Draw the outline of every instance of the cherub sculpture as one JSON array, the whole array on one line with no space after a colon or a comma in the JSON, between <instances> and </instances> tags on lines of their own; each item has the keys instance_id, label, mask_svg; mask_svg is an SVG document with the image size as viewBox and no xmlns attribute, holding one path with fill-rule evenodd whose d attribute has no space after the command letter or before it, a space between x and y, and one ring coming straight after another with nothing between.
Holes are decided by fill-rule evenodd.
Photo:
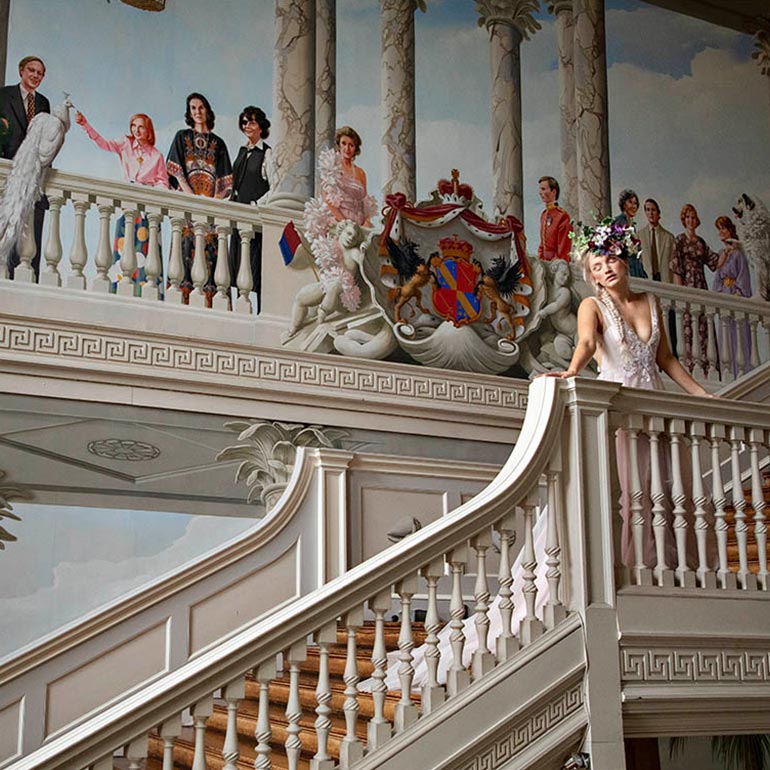
<instances>
[{"instance_id":1,"label":"cherub sculpture","mask_svg":"<svg viewBox=\"0 0 770 770\"><path fill-rule=\"evenodd\" d=\"M63 145L65 135L70 126L69 109L73 106L69 98L69 94L65 94L64 102L54 107L51 113L37 113L29 124L26 136L14 158L0 204L0 277L4 272L9 255L22 236L24 227L36 201L41 197L44 175Z\"/></svg>"},{"instance_id":2,"label":"cherub sculpture","mask_svg":"<svg viewBox=\"0 0 770 770\"><path fill-rule=\"evenodd\" d=\"M516 336L516 326L514 320L514 307L509 301L517 284L522 277L521 269L518 263L514 264L501 255L494 259L489 269L483 274L476 288L476 292L483 294L490 302L490 313L488 318L484 319L484 323L493 324L498 314L511 326L507 339L514 341ZM502 320L498 327L502 333Z\"/></svg>"},{"instance_id":3,"label":"cherub sculpture","mask_svg":"<svg viewBox=\"0 0 770 770\"><path fill-rule=\"evenodd\" d=\"M431 255L429 265L418 253L416 244L407 240L400 244L387 237L386 244L389 257L392 265L397 271L401 285L395 289L393 297L395 301L394 314L396 323L406 323L401 315L401 310L413 298L418 309L426 314L430 311L422 305L421 289L435 279L431 266L434 260L438 258L438 252Z\"/></svg>"}]
</instances>

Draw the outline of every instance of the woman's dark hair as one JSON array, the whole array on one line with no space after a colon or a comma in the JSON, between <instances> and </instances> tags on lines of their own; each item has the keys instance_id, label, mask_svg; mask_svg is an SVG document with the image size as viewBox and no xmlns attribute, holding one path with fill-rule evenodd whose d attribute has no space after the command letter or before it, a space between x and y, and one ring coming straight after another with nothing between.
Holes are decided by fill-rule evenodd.
<instances>
[{"instance_id":1,"label":"woman's dark hair","mask_svg":"<svg viewBox=\"0 0 770 770\"><path fill-rule=\"evenodd\" d=\"M715 222L716 228L724 228L728 230L732 239L737 240L738 238L735 224L729 217L724 215L718 217Z\"/></svg>"},{"instance_id":2,"label":"woman's dark hair","mask_svg":"<svg viewBox=\"0 0 770 770\"><path fill-rule=\"evenodd\" d=\"M267 139L269 135L269 131L271 123L267 118L265 113L261 108L250 105L243 108L238 119L238 125L239 129L243 129L244 120L253 120L257 122L260 128L262 139Z\"/></svg>"},{"instance_id":3,"label":"woman's dark hair","mask_svg":"<svg viewBox=\"0 0 770 770\"><path fill-rule=\"evenodd\" d=\"M624 189L620 194L618 202L620 209L620 213L625 213L625 203L629 200L633 198L637 200L637 206L639 201L638 195L633 190L629 189Z\"/></svg>"},{"instance_id":4,"label":"woman's dark hair","mask_svg":"<svg viewBox=\"0 0 770 770\"><path fill-rule=\"evenodd\" d=\"M200 100L203 104L207 112L206 124L209 131L213 130L215 123L215 114L207 98L199 92L193 92L187 96L186 102L185 123L191 128L195 126L190 110L190 102L194 99Z\"/></svg>"}]
</instances>

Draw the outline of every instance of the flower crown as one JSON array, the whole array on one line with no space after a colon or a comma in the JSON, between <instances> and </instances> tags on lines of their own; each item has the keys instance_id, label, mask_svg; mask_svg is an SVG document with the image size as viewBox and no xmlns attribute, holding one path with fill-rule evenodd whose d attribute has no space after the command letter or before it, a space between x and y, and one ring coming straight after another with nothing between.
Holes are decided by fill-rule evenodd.
<instances>
[{"instance_id":1,"label":"flower crown","mask_svg":"<svg viewBox=\"0 0 770 770\"><path fill-rule=\"evenodd\" d=\"M570 234L573 244L573 248L577 262L586 259L589 254L594 253L607 256L612 255L628 261L631 258L638 259L641 255L641 244L635 233L635 228L631 225L624 224L608 217L597 222L596 226L585 225L581 222L573 222L573 230Z\"/></svg>"}]
</instances>

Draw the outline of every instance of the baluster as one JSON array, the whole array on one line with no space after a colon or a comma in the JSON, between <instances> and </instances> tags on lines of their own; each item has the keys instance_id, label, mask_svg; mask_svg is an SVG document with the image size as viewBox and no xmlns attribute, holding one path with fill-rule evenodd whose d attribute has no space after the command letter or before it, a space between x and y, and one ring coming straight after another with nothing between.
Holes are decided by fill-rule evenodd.
<instances>
[{"instance_id":1,"label":"baluster","mask_svg":"<svg viewBox=\"0 0 770 770\"><path fill-rule=\"evenodd\" d=\"M701 349L701 354L705 353L708 364L708 371L704 373L708 380L714 382L719 381L719 373L717 369L718 356L714 324L714 311L704 305L700 305L701 314L705 314L706 318L707 337L706 350L702 352L702 344L699 333L700 325L700 314L698 318L698 329L699 349Z\"/></svg>"},{"instance_id":2,"label":"baluster","mask_svg":"<svg viewBox=\"0 0 770 770\"><path fill-rule=\"evenodd\" d=\"M686 511L684 506L686 499L682 474L682 454L687 450L683 439L685 428L684 420L674 419L669 421L669 429L671 448L672 496L674 520L673 524L677 556L677 565L675 573L676 580L679 586L689 588L695 586L695 575L687 564L687 538L689 528L685 515Z\"/></svg>"},{"instance_id":3,"label":"baluster","mask_svg":"<svg viewBox=\"0 0 770 770\"><path fill-rule=\"evenodd\" d=\"M19 282L34 283L36 279L32 263L37 251L37 246L34 235L34 209L29 215L26 222L23 226L20 240L17 246L18 250L19 262L14 271L14 281Z\"/></svg>"},{"instance_id":4,"label":"baluster","mask_svg":"<svg viewBox=\"0 0 770 770\"><path fill-rule=\"evenodd\" d=\"M549 595L544 610L544 619L546 628L552 628L566 617L566 611L560 599L561 575L561 553L558 522L560 518L561 506L560 481L560 471L552 467L547 472L547 506L546 561L547 571L546 575L549 588Z\"/></svg>"},{"instance_id":5,"label":"baluster","mask_svg":"<svg viewBox=\"0 0 770 770\"><path fill-rule=\"evenodd\" d=\"M709 526L707 516L706 506L708 499L704 491L703 480L703 471L700 452L701 442L706 436L706 431L704 422L693 421L690 426L692 477L693 486L692 491L695 524L694 525L698 556L698 567L696 573L698 585L703 588L716 588L716 576L708 563L708 536Z\"/></svg>"},{"instance_id":6,"label":"baluster","mask_svg":"<svg viewBox=\"0 0 770 770\"><path fill-rule=\"evenodd\" d=\"M496 528L500 537L500 558L498 575L499 593L499 610L501 618L502 630L496 641L496 653L498 662L502 662L512 657L520 648L519 641L512 629L512 620L514 609L513 593L512 589L513 577L511 572L510 549L516 539L516 514L514 509L508 513L497 523Z\"/></svg>"},{"instance_id":7,"label":"baluster","mask_svg":"<svg viewBox=\"0 0 770 770\"><path fill-rule=\"evenodd\" d=\"M238 702L245 697L245 680L241 677L230 683L222 689L222 697L225 701L227 710L226 732L222 752L222 756L224 761L223 770L237 770L237 766L240 755L237 725Z\"/></svg>"},{"instance_id":8,"label":"baluster","mask_svg":"<svg viewBox=\"0 0 770 770\"><path fill-rule=\"evenodd\" d=\"M57 195L49 198L49 221L48 234L44 249L44 255L46 264L45 269L40 271L40 285L60 287L62 283L58 266L62 258L63 251L60 233L60 225L61 209L65 202L63 195Z\"/></svg>"},{"instance_id":9,"label":"baluster","mask_svg":"<svg viewBox=\"0 0 770 770\"><path fill-rule=\"evenodd\" d=\"M239 222L240 244L240 261L236 280L239 295L236 300L235 311L242 314L251 314L254 310L249 296L253 286L253 279L251 267L250 250L250 246L251 240L254 235L254 231L247 227L243 227Z\"/></svg>"},{"instance_id":10,"label":"baluster","mask_svg":"<svg viewBox=\"0 0 770 770\"><path fill-rule=\"evenodd\" d=\"M758 328L759 318L755 316L752 316L749 321L750 329L750 339L751 343L750 360L750 365L752 370L758 368L760 364L758 337Z\"/></svg>"},{"instance_id":11,"label":"baluster","mask_svg":"<svg viewBox=\"0 0 770 770\"><path fill-rule=\"evenodd\" d=\"M687 367L685 340L684 330L685 328L685 314L688 310L688 306L686 302L680 304L678 300L676 303L677 308L675 316L675 323L677 335L677 347L678 357L683 366Z\"/></svg>"},{"instance_id":12,"label":"baluster","mask_svg":"<svg viewBox=\"0 0 770 770\"><path fill-rule=\"evenodd\" d=\"M113 254L110 242L110 219L114 209L112 205L101 202L97 198L97 209L99 216L99 237L95 257L95 264L97 275L92 279L90 289L96 292L109 293L111 289L111 283L108 273L113 262Z\"/></svg>"},{"instance_id":13,"label":"baluster","mask_svg":"<svg viewBox=\"0 0 770 770\"><path fill-rule=\"evenodd\" d=\"M728 311L724 310L719 311L721 338L721 344L719 347L719 353L721 369L721 378L722 382L727 382L732 381L732 365L730 345L730 317Z\"/></svg>"},{"instance_id":14,"label":"baluster","mask_svg":"<svg viewBox=\"0 0 770 770\"><path fill-rule=\"evenodd\" d=\"M121 279L118 283L116 293L120 296L135 297L135 286L133 275L137 268L135 237L135 219L137 211L131 208L123 208L123 214L125 223L123 245L120 258Z\"/></svg>"},{"instance_id":15,"label":"baluster","mask_svg":"<svg viewBox=\"0 0 770 770\"><path fill-rule=\"evenodd\" d=\"M125 748L124 756L128 763L128 770L142 770L146 761L148 750L148 737L146 733L131 741Z\"/></svg>"},{"instance_id":16,"label":"baluster","mask_svg":"<svg viewBox=\"0 0 770 770\"><path fill-rule=\"evenodd\" d=\"M381 747L391 736L391 726L384 714L384 706L388 690L385 682L387 666L387 655L384 630L385 615L391 608L391 591L389 589L379 593L369 601L370 610L375 614L375 636L371 659L374 666L372 692L374 711L373 717L368 724L368 748L372 750Z\"/></svg>"},{"instance_id":17,"label":"baluster","mask_svg":"<svg viewBox=\"0 0 770 770\"><path fill-rule=\"evenodd\" d=\"M272 736L269 713L269 686L276 673L275 657L257 666L255 677L259 685L258 714L255 730L255 737L257 741L256 748L255 770L271 770L272 764L270 757L271 750L270 741Z\"/></svg>"},{"instance_id":18,"label":"baluster","mask_svg":"<svg viewBox=\"0 0 770 770\"><path fill-rule=\"evenodd\" d=\"M328 750L328 741L332 723L329 716L332 710L330 706L332 695L329 672L329 645L336 642L337 625L335 620L323 626L315 633L314 637L319 649L319 666L318 681L315 693L317 705L316 710L317 717L314 724L317 736L317 750L310 764L310 770L333 770L334 762Z\"/></svg>"},{"instance_id":19,"label":"baluster","mask_svg":"<svg viewBox=\"0 0 770 770\"><path fill-rule=\"evenodd\" d=\"M439 641L438 632L441 626L438 612L437 591L437 584L444 572L444 562L442 557L432 561L422 569L422 575L426 579L428 592L427 609L425 620L425 629L427 633L425 641L426 647L425 658L427 669L427 683L422 687L421 696L421 710L423 715L430 713L445 701L445 688L438 683L438 671L441 655L438 645Z\"/></svg>"},{"instance_id":20,"label":"baluster","mask_svg":"<svg viewBox=\"0 0 770 770\"><path fill-rule=\"evenodd\" d=\"M213 309L222 310L226 311L230 309L230 285L231 279L228 258L228 253L227 236L230 231L229 226L218 224L216 228L218 245L217 254L217 259L214 274L214 281L217 287L217 292L212 301L212 305Z\"/></svg>"},{"instance_id":21,"label":"baluster","mask_svg":"<svg viewBox=\"0 0 770 770\"><path fill-rule=\"evenodd\" d=\"M162 278L162 261L161 257L159 231L161 219L160 209L152 209L148 207L145 212L148 222L148 249L145 264L145 271L146 281L141 287L141 297L146 300L157 301L160 297L160 292L158 286L159 282Z\"/></svg>"},{"instance_id":22,"label":"baluster","mask_svg":"<svg viewBox=\"0 0 770 770\"><path fill-rule=\"evenodd\" d=\"M470 676L463 664L463 658L465 639L463 619L465 614L462 590L462 576L468 559L467 546L461 546L453 550L448 556L452 578L452 584L450 605L451 627L450 642L452 653L452 662L448 671L447 684L447 691L450 696L454 696L470 685Z\"/></svg>"},{"instance_id":23,"label":"baluster","mask_svg":"<svg viewBox=\"0 0 770 770\"><path fill-rule=\"evenodd\" d=\"M476 553L476 578L474 588L474 596L476 603L474 608L476 613L474 621L477 639L477 649L473 652L472 663L472 679L478 679L493 669L494 665L494 657L490 649L488 640L490 623L488 612L490 596L486 567L486 552L492 544L491 529L487 528L472 540L471 544Z\"/></svg>"},{"instance_id":24,"label":"baluster","mask_svg":"<svg viewBox=\"0 0 770 770\"><path fill-rule=\"evenodd\" d=\"M656 565L654 572L658 586L674 586L673 571L668 567L666 553L667 526L665 504L666 497L662 482L660 468L660 434L664 428L662 418L651 417L647 419L647 426L650 448L652 519L652 525L656 549Z\"/></svg>"},{"instance_id":25,"label":"baluster","mask_svg":"<svg viewBox=\"0 0 770 770\"><path fill-rule=\"evenodd\" d=\"M98 760L92 765L90 766L90 770L113 770L114 766L114 762L113 755L111 754Z\"/></svg>"},{"instance_id":26,"label":"baluster","mask_svg":"<svg viewBox=\"0 0 770 770\"><path fill-rule=\"evenodd\" d=\"M194 755L191 770L207 770L205 739L206 727L206 722L213 712L213 696L208 696L195 704L191 708L191 715L193 719L194 733Z\"/></svg>"},{"instance_id":27,"label":"baluster","mask_svg":"<svg viewBox=\"0 0 770 770\"><path fill-rule=\"evenodd\" d=\"M735 513L735 531L739 554L739 567L737 575L739 586L745 590L755 590L757 586L756 576L750 573L748 566L748 525L746 521L745 507L746 507L744 491L742 485L740 459L740 445L745 439L745 429L731 425L729 438L731 457L732 484L731 497Z\"/></svg>"},{"instance_id":28,"label":"baluster","mask_svg":"<svg viewBox=\"0 0 770 770\"><path fill-rule=\"evenodd\" d=\"M288 651L287 658L289 665L289 695L285 712L288 722L285 749L287 756L289 770L297 770L299 762L302 746L300 721L302 716L299 679L301 669L299 665L307 659L307 643L303 640L292 645Z\"/></svg>"},{"instance_id":29,"label":"baluster","mask_svg":"<svg viewBox=\"0 0 770 770\"><path fill-rule=\"evenodd\" d=\"M175 738L179 736L182 730L181 719L181 715L177 715L161 724L158 731L163 741L163 747L162 770L174 770L174 760L173 755Z\"/></svg>"},{"instance_id":30,"label":"baluster","mask_svg":"<svg viewBox=\"0 0 770 770\"><path fill-rule=\"evenodd\" d=\"M535 616L535 609L537 596L536 575L537 561L534 546L534 515L538 502L538 493L535 489L527 495L522 506L523 512L524 539L522 564L523 572L523 596L525 604L525 616L520 623L519 637L523 646L529 644L542 635L544 628L542 622Z\"/></svg>"},{"instance_id":31,"label":"baluster","mask_svg":"<svg viewBox=\"0 0 770 770\"><path fill-rule=\"evenodd\" d=\"M411 691L414 674L412 651L414 647L412 629L411 606L411 600L416 590L416 578L412 577L400 581L395 587L401 603L401 622L398 642L399 650L399 667L398 672L401 689L400 699L396 706L394 721L394 729L396 733L401 732L418 719L418 711L411 699Z\"/></svg>"},{"instance_id":32,"label":"baluster","mask_svg":"<svg viewBox=\"0 0 770 770\"><path fill-rule=\"evenodd\" d=\"M728 563L727 550L728 527L725 508L726 502L719 449L721 441L725 440L726 434L724 425L710 424L708 431L711 448L712 483L712 500L715 511L715 532L717 543L719 565L717 575L719 586L724 589L733 589L737 587L736 575L729 569Z\"/></svg>"},{"instance_id":33,"label":"baluster","mask_svg":"<svg viewBox=\"0 0 770 770\"><path fill-rule=\"evenodd\" d=\"M749 440L752 486L752 506L754 510L754 535L758 553L759 570L756 577L760 587L764 590L768 590L767 545L767 530L764 511L766 505L762 485L762 475L760 469L759 453L764 441L764 432L759 429L749 429Z\"/></svg>"},{"instance_id":34,"label":"baluster","mask_svg":"<svg viewBox=\"0 0 770 770\"><path fill-rule=\"evenodd\" d=\"M194 222L195 251L191 273L191 277L194 288L191 292L189 298L189 305L192 307L204 308L206 305L205 286L209 277L209 268L205 251L205 239L208 228L207 223L198 222Z\"/></svg>"},{"instance_id":35,"label":"baluster","mask_svg":"<svg viewBox=\"0 0 770 770\"><path fill-rule=\"evenodd\" d=\"M75 231L69 256L71 272L67 279L67 287L84 290L86 286L86 279L83 272L88 260L88 253L85 234L86 224L86 214L91 205L87 197L73 193L72 198L75 220Z\"/></svg>"},{"instance_id":36,"label":"baluster","mask_svg":"<svg viewBox=\"0 0 770 770\"><path fill-rule=\"evenodd\" d=\"M184 277L184 266L182 254L182 236L185 220L179 212L170 212L171 233L171 243L168 267L168 278L169 284L165 293L165 301L174 304L182 304L184 298L180 285Z\"/></svg>"},{"instance_id":37,"label":"baluster","mask_svg":"<svg viewBox=\"0 0 770 770\"><path fill-rule=\"evenodd\" d=\"M739 377L748 372L747 363L750 355L748 350L745 350L746 338L746 332L748 328L748 321L745 313L739 313L735 319L736 333L735 359Z\"/></svg>"},{"instance_id":38,"label":"baluster","mask_svg":"<svg viewBox=\"0 0 770 770\"><path fill-rule=\"evenodd\" d=\"M634 565L632 571L633 578L637 585L652 585L652 571L650 565L646 565L645 544L645 532L646 524L643 512L643 499L644 495L639 468L639 451L638 444L640 431L643 425L641 415L628 415L626 422L626 430L628 441L630 472L630 489L628 493L634 552Z\"/></svg>"},{"instance_id":39,"label":"baluster","mask_svg":"<svg viewBox=\"0 0 770 770\"><path fill-rule=\"evenodd\" d=\"M347 647L346 662L343 677L346 686L344 692L345 698L343 707L346 725L346 733L340 747L340 760L339 765L342 770L349 768L363 756L363 746L356 734L356 725L359 706L357 698L358 692L357 685L359 680L357 664L356 632L363 622L363 607L361 606L347 613L345 620L345 624L347 631Z\"/></svg>"}]
</instances>

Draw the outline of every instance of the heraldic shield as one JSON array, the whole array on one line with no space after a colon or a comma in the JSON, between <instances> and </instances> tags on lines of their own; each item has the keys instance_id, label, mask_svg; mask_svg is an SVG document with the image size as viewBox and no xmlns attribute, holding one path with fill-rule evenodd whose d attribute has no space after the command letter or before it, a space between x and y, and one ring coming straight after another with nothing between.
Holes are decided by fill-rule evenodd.
<instances>
[{"instance_id":1,"label":"heraldic shield","mask_svg":"<svg viewBox=\"0 0 770 770\"><path fill-rule=\"evenodd\" d=\"M519 359L518 340L525 336L533 313L533 287L526 255L522 224L511 215L492 222L485 217L471 187L460 183L458 171L453 170L451 180L441 180L429 201L411 205L401 193L386 197L385 220L378 251L367 255L361 266L363 278L370 290L372 302L379 306L399 346L414 359L426 365L495 374L509 370Z\"/></svg>"}]
</instances>

